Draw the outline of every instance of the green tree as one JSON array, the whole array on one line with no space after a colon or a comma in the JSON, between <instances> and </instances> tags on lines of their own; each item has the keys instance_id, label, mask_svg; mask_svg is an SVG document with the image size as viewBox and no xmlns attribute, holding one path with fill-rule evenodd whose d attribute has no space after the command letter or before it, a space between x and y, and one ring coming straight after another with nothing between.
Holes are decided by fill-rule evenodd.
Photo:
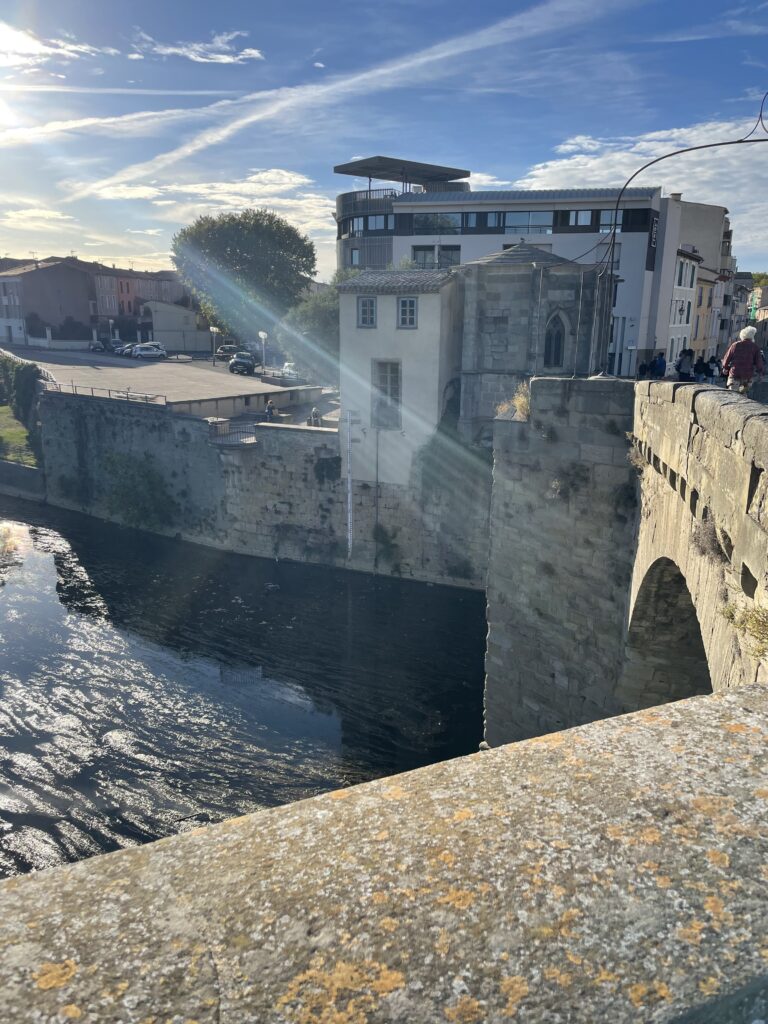
<instances>
[{"instance_id":1,"label":"green tree","mask_svg":"<svg viewBox=\"0 0 768 1024\"><path fill-rule=\"evenodd\" d=\"M288 312L281 326L277 340L281 348L297 365L298 371L309 379L323 383L337 384L339 375L339 294L336 286L359 272L352 270L340 270L334 274L329 287L306 296Z\"/></svg>"},{"instance_id":2,"label":"green tree","mask_svg":"<svg viewBox=\"0 0 768 1024\"><path fill-rule=\"evenodd\" d=\"M198 300L203 313L209 321L245 341L252 340L259 329L272 332L275 322L297 303L316 271L315 244L284 219L265 209L248 209L241 212L199 217L190 225L180 230L172 239L172 259L183 280Z\"/></svg>"},{"instance_id":3,"label":"green tree","mask_svg":"<svg viewBox=\"0 0 768 1024\"><path fill-rule=\"evenodd\" d=\"M768 285L768 271L764 272L752 272L753 283L754 287L760 287Z\"/></svg>"}]
</instances>

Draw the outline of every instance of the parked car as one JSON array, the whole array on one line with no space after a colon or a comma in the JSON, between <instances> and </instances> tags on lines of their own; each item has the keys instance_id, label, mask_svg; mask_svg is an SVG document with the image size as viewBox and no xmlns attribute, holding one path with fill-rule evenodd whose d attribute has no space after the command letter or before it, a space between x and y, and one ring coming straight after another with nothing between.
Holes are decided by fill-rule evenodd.
<instances>
[{"instance_id":1,"label":"parked car","mask_svg":"<svg viewBox=\"0 0 768 1024\"><path fill-rule=\"evenodd\" d=\"M251 353L244 351L240 351L235 354L233 358L229 361L229 371L234 374L255 375L255 360Z\"/></svg>"},{"instance_id":2,"label":"parked car","mask_svg":"<svg viewBox=\"0 0 768 1024\"><path fill-rule=\"evenodd\" d=\"M238 351L238 347L233 344L225 344L220 346L216 351L216 358L225 359L231 358L236 355Z\"/></svg>"},{"instance_id":3,"label":"parked car","mask_svg":"<svg viewBox=\"0 0 768 1024\"><path fill-rule=\"evenodd\" d=\"M89 345L89 350L93 352L102 352L106 351L105 346L102 342L98 341L92 341Z\"/></svg>"},{"instance_id":4,"label":"parked car","mask_svg":"<svg viewBox=\"0 0 768 1024\"><path fill-rule=\"evenodd\" d=\"M115 354L123 356L130 356L137 343L129 343L118 345L114 350Z\"/></svg>"},{"instance_id":5,"label":"parked car","mask_svg":"<svg viewBox=\"0 0 768 1024\"><path fill-rule=\"evenodd\" d=\"M138 359L163 359L167 358L167 352L161 344L154 343L135 344L131 353L132 357Z\"/></svg>"},{"instance_id":6,"label":"parked car","mask_svg":"<svg viewBox=\"0 0 768 1024\"><path fill-rule=\"evenodd\" d=\"M285 362L279 375L285 378L298 378L298 371L294 362Z\"/></svg>"}]
</instances>

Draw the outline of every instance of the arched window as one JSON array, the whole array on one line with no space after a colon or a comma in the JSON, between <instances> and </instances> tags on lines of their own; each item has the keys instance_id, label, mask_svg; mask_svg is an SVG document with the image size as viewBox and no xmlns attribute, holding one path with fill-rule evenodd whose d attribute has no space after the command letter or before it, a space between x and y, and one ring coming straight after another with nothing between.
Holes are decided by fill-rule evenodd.
<instances>
[{"instance_id":1,"label":"arched window","mask_svg":"<svg viewBox=\"0 0 768 1024\"><path fill-rule=\"evenodd\" d=\"M549 322L546 328L544 362L545 366L556 367L563 367L564 352L565 327L562 318L556 314Z\"/></svg>"}]
</instances>

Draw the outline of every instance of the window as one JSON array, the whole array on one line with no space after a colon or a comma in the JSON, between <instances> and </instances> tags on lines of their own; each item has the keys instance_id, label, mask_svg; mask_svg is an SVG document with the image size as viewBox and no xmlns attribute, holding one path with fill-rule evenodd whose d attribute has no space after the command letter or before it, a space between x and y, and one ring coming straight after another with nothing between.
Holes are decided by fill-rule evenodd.
<instances>
[{"instance_id":1,"label":"window","mask_svg":"<svg viewBox=\"0 0 768 1024\"><path fill-rule=\"evenodd\" d=\"M691 320L691 310L692 306L691 301L687 301L685 324L690 324Z\"/></svg>"},{"instance_id":2,"label":"window","mask_svg":"<svg viewBox=\"0 0 768 1024\"><path fill-rule=\"evenodd\" d=\"M363 233L365 225L365 217L354 217L351 221L351 234L354 236L358 236Z\"/></svg>"},{"instance_id":3,"label":"window","mask_svg":"<svg viewBox=\"0 0 768 1024\"><path fill-rule=\"evenodd\" d=\"M695 318L694 338L698 340L699 334L700 317L698 313Z\"/></svg>"},{"instance_id":4,"label":"window","mask_svg":"<svg viewBox=\"0 0 768 1024\"><path fill-rule=\"evenodd\" d=\"M372 328L376 327L376 298L367 296L359 296L357 300L358 322L358 327L365 328Z\"/></svg>"},{"instance_id":5,"label":"window","mask_svg":"<svg viewBox=\"0 0 768 1024\"><path fill-rule=\"evenodd\" d=\"M678 263L678 268L677 285L682 286L683 279L684 265L683 261L681 259Z\"/></svg>"},{"instance_id":6,"label":"window","mask_svg":"<svg viewBox=\"0 0 768 1024\"><path fill-rule=\"evenodd\" d=\"M554 216L554 211L532 211L530 214L530 224L529 233L534 234L551 234Z\"/></svg>"},{"instance_id":7,"label":"window","mask_svg":"<svg viewBox=\"0 0 768 1024\"><path fill-rule=\"evenodd\" d=\"M545 338L545 345L544 362L545 366L554 367L563 367L564 350L565 328L562 320L560 316L556 315L547 326Z\"/></svg>"},{"instance_id":8,"label":"window","mask_svg":"<svg viewBox=\"0 0 768 1024\"><path fill-rule=\"evenodd\" d=\"M368 231L379 230L385 230L386 220L384 215L368 216Z\"/></svg>"},{"instance_id":9,"label":"window","mask_svg":"<svg viewBox=\"0 0 768 1024\"><path fill-rule=\"evenodd\" d=\"M698 290L697 301L697 308L701 307L703 299L703 287L699 286Z\"/></svg>"},{"instance_id":10,"label":"window","mask_svg":"<svg viewBox=\"0 0 768 1024\"><path fill-rule=\"evenodd\" d=\"M523 235L528 233L530 216L530 213L526 211L508 211L504 216L504 225L507 233L515 233Z\"/></svg>"},{"instance_id":11,"label":"window","mask_svg":"<svg viewBox=\"0 0 768 1024\"><path fill-rule=\"evenodd\" d=\"M419 269L434 269L435 265L435 253L434 246L412 246L412 259Z\"/></svg>"},{"instance_id":12,"label":"window","mask_svg":"<svg viewBox=\"0 0 768 1024\"><path fill-rule=\"evenodd\" d=\"M623 217L623 210L608 209L610 210L599 210L599 229L600 233L610 233L614 223L614 216L616 219L616 231L619 232L621 231Z\"/></svg>"},{"instance_id":13,"label":"window","mask_svg":"<svg viewBox=\"0 0 768 1024\"><path fill-rule=\"evenodd\" d=\"M398 297L397 302L398 311L397 322L398 328L402 328L413 329L417 327L417 299L414 297Z\"/></svg>"},{"instance_id":14,"label":"window","mask_svg":"<svg viewBox=\"0 0 768 1024\"><path fill-rule=\"evenodd\" d=\"M505 215L505 225L506 233L523 235L534 234L552 234L554 215L553 211L507 211Z\"/></svg>"},{"instance_id":15,"label":"window","mask_svg":"<svg viewBox=\"0 0 768 1024\"><path fill-rule=\"evenodd\" d=\"M477 214L473 212L463 214L463 228L477 228Z\"/></svg>"},{"instance_id":16,"label":"window","mask_svg":"<svg viewBox=\"0 0 768 1024\"><path fill-rule=\"evenodd\" d=\"M395 218L394 214L388 214L387 217L387 229L394 232L395 222Z\"/></svg>"},{"instance_id":17,"label":"window","mask_svg":"<svg viewBox=\"0 0 768 1024\"><path fill-rule=\"evenodd\" d=\"M592 220L592 210L576 210L574 211L569 211L569 226L587 227L591 226Z\"/></svg>"},{"instance_id":18,"label":"window","mask_svg":"<svg viewBox=\"0 0 768 1024\"><path fill-rule=\"evenodd\" d=\"M504 228L505 214L501 212L491 212L487 214L487 224L489 228Z\"/></svg>"},{"instance_id":19,"label":"window","mask_svg":"<svg viewBox=\"0 0 768 1024\"><path fill-rule=\"evenodd\" d=\"M442 245L438 247L438 267L442 269L460 264L460 258L461 248L457 245Z\"/></svg>"},{"instance_id":20,"label":"window","mask_svg":"<svg viewBox=\"0 0 768 1024\"><path fill-rule=\"evenodd\" d=\"M356 248L350 249L350 266L359 266L360 262L360 250Z\"/></svg>"},{"instance_id":21,"label":"window","mask_svg":"<svg viewBox=\"0 0 768 1024\"><path fill-rule=\"evenodd\" d=\"M372 365L372 394L371 425L375 428L387 430L401 429L401 363L392 361L374 361Z\"/></svg>"},{"instance_id":22,"label":"window","mask_svg":"<svg viewBox=\"0 0 768 1024\"><path fill-rule=\"evenodd\" d=\"M690 269L691 273L690 274L690 283L689 287L693 288L694 286L696 270L696 264L691 264Z\"/></svg>"},{"instance_id":23,"label":"window","mask_svg":"<svg viewBox=\"0 0 768 1024\"><path fill-rule=\"evenodd\" d=\"M424 214L416 213L414 217L414 234L456 234L461 232L462 215L458 213L428 213Z\"/></svg>"},{"instance_id":24,"label":"window","mask_svg":"<svg viewBox=\"0 0 768 1024\"><path fill-rule=\"evenodd\" d=\"M707 306L707 308L711 308L712 306L713 293L711 289L708 293Z\"/></svg>"}]
</instances>

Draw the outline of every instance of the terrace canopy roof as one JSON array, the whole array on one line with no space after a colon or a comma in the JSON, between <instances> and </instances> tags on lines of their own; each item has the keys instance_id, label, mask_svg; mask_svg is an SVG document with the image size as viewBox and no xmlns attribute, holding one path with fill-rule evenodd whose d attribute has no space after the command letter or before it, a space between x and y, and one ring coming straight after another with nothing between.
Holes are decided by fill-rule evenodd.
<instances>
[{"instance_id":1,"label":"terrace canopy roof","mask_svg":"<svg viewBox=\"0 0 768 1024\"><path fill-rule=\"evenodd\" d=\"M468 170L382 156L367 157L334 166L334 172L340 174L413 184L426 184L436 182L446 182L469 177L471 172Z\"/></svg>"}]
</instances>

